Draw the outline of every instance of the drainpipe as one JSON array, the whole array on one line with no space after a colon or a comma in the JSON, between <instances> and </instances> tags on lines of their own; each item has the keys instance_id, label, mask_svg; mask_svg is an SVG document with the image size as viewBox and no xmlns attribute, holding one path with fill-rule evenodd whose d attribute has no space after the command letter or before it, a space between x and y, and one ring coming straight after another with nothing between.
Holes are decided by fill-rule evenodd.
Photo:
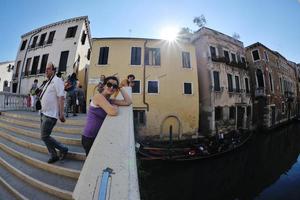
<instances>
[{"instance_id":1,"label":"drainpipe","mask_svg":"<svg viewBox=\"0 0 300 200\"><path fill-rule=\"evenodd\" d=\"M41 29L40 29L30 37L27 48L26 49L25 55L23 61L21 69L21 72L19 78L18 89L20 95L20 89L22 78L22 76L24 65L28 51L30 43L31 43L32 38L40 32L43 30Z\"/></svg>"},{"instance_id":2,"label":"drainpipe","mask_svg":"<svg viewBox=\"0 0 300 200\"><path fill-rule=\"evenodd\" d=\"M144 55L143 70L143 102L147 107L147 111L149 111L149 104L146 102L145 97L146 83L145 85L146 79L145 81L146 77L146 72L145 61L146 49L146 45L148 41L149 40L145 40L144 45Z\"/></svg>"}]
</instances>

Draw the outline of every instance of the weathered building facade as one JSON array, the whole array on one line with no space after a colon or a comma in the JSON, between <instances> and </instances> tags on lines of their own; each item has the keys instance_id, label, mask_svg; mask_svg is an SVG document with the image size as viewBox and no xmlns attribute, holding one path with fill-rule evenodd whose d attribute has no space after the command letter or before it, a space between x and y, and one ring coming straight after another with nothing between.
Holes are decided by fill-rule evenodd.
<instances>
[{"instance_id":1,"label":"weathered building facade","mask_svg":"<svg viewBox=\"0 0 300 200\"><path fill-rule=\"evenodd\" d=\"M272 50L260 43L256 43L246 47L247 60L249 63L249 67L251 75L252 88L252 92L254 103L253 108L254 116L253 121L257 128L267 129L275 127L284 122L295 117L296 113L296 97L297 93L296 78L296 73L295 69L286 58L285 58L279 53Z\"/></svg>"},{"instance_id":2,"label":"weathered building facade","mask_svg":"<svg viewBox=\"0 0 300 200\"><path fill-rule=\"evenodd\" d=\"M156 140L169 140L172 132L172 140L196 137L198 136L199 104L198 87L197 70L195 53L195 49L192 44L184 42L169 42L164 40L137 38L94 38L92 42L91 64L89 70L89 81L87 98L91 98L95 92L95 87L99 81L100 75L108 76L113 75L117 76L121 80L126 79L128 74L135 74L135 84L132 90L134 122L136 135L141 139L147 138Z\"/></svg>"},{"instance_id":3,"label":"weathered building facade","mask_svg":"<svg viewBox=\"0 0 300 200\"><path fill-rule=\"evenodd\" d=\"M11 85L13 73L14 65L14 61L8 61L4 62L0 62L0 92L4 91L5 92L10 92Z\"/></svg>"},{"instance_id":4,"label":"weathered building facade","mask_svg":"<svg viewBox=\"0 0 300 200\"><path fill-rule=\"evenodd\" d=\"M89 64L90 38L90 31L88 17L84 16L65 20L50 24L33 30L21 36L21 41L15 62L12 92L16 92L24 94L28 93L32 84L34 79L38 79L40 84L44 79L45 69L48 62L52 62L57 67L57 71L62 72L64 77L74 72L77 73L80 83L85 86L87 69Z\"/></svg>"},{"instance_id":5,"label":"weathered building facade","mask_svg":"<svg viewBox=\"0 0 300 200\"><path fill-rule=\"evenodd\" d=\"M200 134L214 134L218 132L228 132L237 129L247 129L251 128L252 105L250 89L250 79L245 59L245 50L242 42L217 31L204 27L194 34L192 41L196 49L196 53L198 72L200 102Z\"/></svg>"}]
</instances>

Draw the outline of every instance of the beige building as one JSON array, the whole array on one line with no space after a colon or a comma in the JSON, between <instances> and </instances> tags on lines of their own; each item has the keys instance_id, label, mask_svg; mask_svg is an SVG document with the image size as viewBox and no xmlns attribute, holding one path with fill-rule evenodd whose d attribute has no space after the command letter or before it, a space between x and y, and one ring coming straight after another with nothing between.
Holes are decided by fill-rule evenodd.
<instances>
[{"instance_id":1,"label":"beige building","mask_svg":"<svg viewBox=\"0 0 300 200\"><path fill-rule=\"evenodd\" d=\"M197 70L195 53L195 49L192 44L184 42L169 42L164 40L137 38L94 38L92 42L91 64L88 73L89 84L87 94L88 101L92 97L95 92L95 87L99 81L100 75L110 76L115 75L121 80L126 79L128 74L135 74L135 85L132 89L133 95L133 104L134 114L135 132L140 138L163 139L170 140L170 131L174 140L181 138L189 138L198 136L199 105Z\"/></svg>"},{"instance_id":2,"label":"beige building","mask_svg":"<svg viewBox=\"0 0 300 200\"><path fill-rule=\"evenodd\" d=\"M45 78L45 69L48 62L52 62L63 75L65 77L75 72L81 83L85 86L87 69L89 65L89 54L91 45L90 42L90 34L89 21L87 16L83 16L64 20L40 27L22 35L19 49L16 56L13 80L13 88L12 92L26 94L28 93L35 78L39 80L39 86Z\"/></svg>"},{"instance_id":3,"label":"beige building","mask_svg":"<svg viewBox=\"0 0 300 200\"><path fill-rule=\"evenodd\" d=\"M199 91L201 105L200 118L200 134L204 135L209 134L213 134L217 132L226 132L237 129L247 129L251 128L252 105L250 90L250 78L245 59L245 50L242 42L220 32L204 27L196 32L192 37L192 41L196 49L197 65L198 67Z\"/></svg>"}]
</instances>

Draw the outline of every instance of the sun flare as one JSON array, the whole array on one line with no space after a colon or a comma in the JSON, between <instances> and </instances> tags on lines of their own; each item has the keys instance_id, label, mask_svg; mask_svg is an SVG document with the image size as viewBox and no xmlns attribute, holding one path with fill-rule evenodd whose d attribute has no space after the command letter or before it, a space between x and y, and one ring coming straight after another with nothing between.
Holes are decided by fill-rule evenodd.
<instances>
[{"instance_id":1,"label":"sun flare","mask_svg":"<svg viewBox=\"0 0 300 200\"><path fill-rule=\"evenodd\" d=\"M162 39L169 40L167 41L172 41L176 40L177 36L178 36L179 28L175 27L165 27L165 28L161 30L161 34L160 34Z\"/></svg>"}]
</instances>

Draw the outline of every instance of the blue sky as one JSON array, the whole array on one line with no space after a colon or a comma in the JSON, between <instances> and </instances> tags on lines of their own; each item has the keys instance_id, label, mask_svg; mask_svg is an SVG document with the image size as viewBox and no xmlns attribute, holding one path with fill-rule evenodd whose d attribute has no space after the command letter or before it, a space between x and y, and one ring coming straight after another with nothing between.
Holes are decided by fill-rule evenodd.
<instances>
[{"instance_id":1,"label":"blue sky","mask_svg":"<svg viewBox=\"0 0 300 200\"><path fill-rule=\"evenodd\" d=\"M65 19L85 15L89 16L92 37L140 37L159 38L161 30L165 27L169 26L186 27L196 30L198 28L192 23L193 18L202 14L206 17L207 23L207 27L217 30L226 34L231 35L235 32L241 36L240 40L247 46L258 41L272 49L278 51L289 60L300 63L300 0L206 0L84 0L1 0L0 15L0 62L8 60L14 60L20 43L20 36L29 31L44 25Z\"/></svg>"}]
</instances>

